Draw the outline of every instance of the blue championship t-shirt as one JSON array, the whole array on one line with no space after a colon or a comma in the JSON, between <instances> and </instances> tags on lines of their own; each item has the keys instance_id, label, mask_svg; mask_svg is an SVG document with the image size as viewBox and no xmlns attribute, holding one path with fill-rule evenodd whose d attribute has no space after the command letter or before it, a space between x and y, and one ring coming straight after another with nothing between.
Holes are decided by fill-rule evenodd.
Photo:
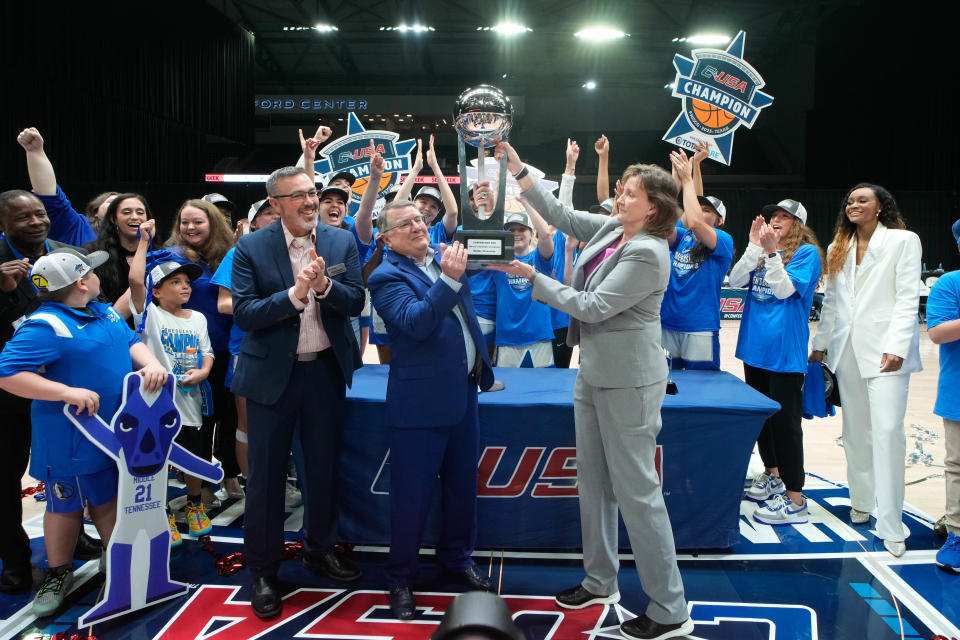
<instances>
[{"instance_id":1,"label":"blue championship t-shirt","mask_svg":"<svg viewBox=\"0 0 960 640\"><path fill-rule=\"evenodd\" d=\"M564 272L566 264L566 237L564 233L558 230L553 235L554 252L552 262L551 272L550 274L552 278L562 283L564 278ZM569 315L559 310L552 307L547 307L550 309L552 326L554 330L569 327Z\"/></svg>"},{"instance_id":2,"label":"blue championship t-shirt","mask_svg":"<svg viewBox=\"0 0 960 640\"><path fill-rule=\"evenodd\" d=\"M764 278L767 267L752 271L737 342L736 357L751 366L781 373L805 373L807 365L809 334L809 315L815 290L821 271L820 256L813 245L801 245L784 269L797 291L785 299L777 299Z\"/></svg>"},{"instance_id":3,"label":"blue championship t-shirt","mask_svg":"<svg viewBox=\"0 0 960 640\"><path fill-rule=\"evenodd\" d=\"M0 377L8 377L20 372L32 372L68 386L92 390L100 396L99 414L108 424L121 403L124 376L133 370L129 347L141 341L110 305L90 301L87 308L93 315L56 303L46 302L22 323L0 354ZM91 474L114 466L115 462L85 437L63 414L64 402L33 400L31 408L32 429L30 475L36 478L45 478L49 475L64 476Z\"/></svg>"},{"instance_id":4,"label":"blue championship t-shirt","mask_svg":"<svg viewBox=\"0 0 960 640\"><path fill-rule=\"evenodd\" d=\"M702 262L696 264L691 258L691 251L698 241L692 231L686 230L679 221L677 227L677 237L671 252L671 276L661 305L661 324L664 329L685 332L716 331L720 330L720 296L723 279L730 266L734 253L732 237L724 231L716 229L717 243L714 249L710 251Z\"/></svg>"},{"instance_id":5,"label":"blue championship t-shirt","mask_svg":"<svg viewBox=\"0 0 960 640\"><path fill-rule=\"evenodd\" d=\"M957 390L960 385L960 340L939 344L940 371L938 381L938 389L934 412L938 416L951 420L960 421L960 394ZM926 308L928 330L946 322L960 319L960 271L954 271L939 278L930 290Z\"/></svg>"},{"instance_id":6,"label":"blue championship t-shirt","mask_svg":"<svg viewBox=\"0 0 960 640\"><path fill-rule=\"evenodd\" d=\"M235 248L231 248L224 257L210 281L214 285L232 291L231 281L232 279L232 271ZM235 355L239 354L244 333L234 322L231 326L229 334L228 350L230 354Z\"/></svg>"},{"instance_id":7,"label":"blue championship t-shirt","mask_svg":"<svg viewBox=\"0 0 960 640\"><path fill-rule=\"evenodd\" d=\"M491 270L496 288L496 344L503 346L522 346L553 339L553 326L549 307L532 299L532 285L526 278ZM515 259L535 267L537 271L549 277L552 270L552 263L541 257L537 248L527 254Z\"/></svg>"}]
</instances>

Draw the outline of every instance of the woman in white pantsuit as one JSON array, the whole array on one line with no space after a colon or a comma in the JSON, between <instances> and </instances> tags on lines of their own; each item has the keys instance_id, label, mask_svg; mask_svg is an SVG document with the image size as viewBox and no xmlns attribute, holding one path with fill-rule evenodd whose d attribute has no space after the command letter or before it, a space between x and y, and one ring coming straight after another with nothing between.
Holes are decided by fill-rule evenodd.
<instances>
[{"instance_id":1,"label":"woman in white pantsuit","mask_svg":"<svg viewBox=\"0 0 960 640\"><path fill-rule=\"evenodd\" d=\"M618 602L618 508L628 530L642 587L651 600L644 614L621 624L621 635L635 640L681 637L693 630L676 561L673 536L655 467L656 438L661 426L660 411L666 390L667 368L661 342L659 315L662 297L669 281L670 257L666 238L673 234L679 214L677 185L669 173L653 165L630 165L622 176L612 217L571 210L537 183L508 144L500 143L496 157L507 156L507 167L519 182L524 197L551 225L587 243L572 274L571 287L536 272L531 265L518 261L498 269L526 278L533 284L533 298L571 315L567 343L581 345L581 360L574 392L578 480L586 579L555 597L559 606L574 609Z\"/></svg>"},{"instance_id":2,"label":"woman in white pantsuit","mask_svg":"<svg viewBox=\"0 0 960 640\"><path fill-rule=\"evenodd\" d=\"M918 342L918 312L921 271L921 244L917 235L908 230L892 195L881 186L860 183L849 191L839 213L834 240L828 250L827 283L820 323L814 339L810 360L824 361L837 376L842 408L843 438L852 508L849 516L854 524L868 523L871 512L876 516L876 531L889 552L898 557L906 551L904 540L909 532L901 520L904 496L905 452L904 420L910 374L921 369Z\"/></svg>"}]
</instances>

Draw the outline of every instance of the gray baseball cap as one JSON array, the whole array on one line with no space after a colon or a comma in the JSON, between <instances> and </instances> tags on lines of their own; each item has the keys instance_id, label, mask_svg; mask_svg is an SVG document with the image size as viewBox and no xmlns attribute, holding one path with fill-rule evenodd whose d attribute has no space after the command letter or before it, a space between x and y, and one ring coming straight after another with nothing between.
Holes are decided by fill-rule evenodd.
<instances>
[{"instance_id":1,"label":"gray baseball cap","mask_svg":"<svg viewBox=\"0 0 960 640\"><path fill-rule=\"evenodd\" d=\"M59 248L37 259L31 271L31 281L40 291L49 292L60 290L81 279L92 270L100 266L109 260L109 254L105 251L96 251L89 254L83 254L77 250L68 248Z\"/></svg>"},{"instance_id":2,"label":"gray baseball cap","mask_svg":"<svg viewBox=\"0 0 960 640\"><path fill-rule=\"evenodd\" d=\"M614 204L614 198L608 198L601 203L596 205L592 205L589 209L589 212L594 213L599 213L602 211L608 214L612 213Z\"/></svg>"},{"instance_id":3,"label":"gray baseball cap","mask_svg":"<svg viewBox=\"0 0 960 640\"><path fill-rule=\"evenodd\" d=\"M763 215L768 216L777 210L781 209L794 216L805 224L807 220L807 211L803 205L798 201L791 199L785 199L776 204L767 205L762 208Z\"/></svg>"},{"instance_id":4,"label":"gray baseball cap","mask_svg":"<svg viewBox=\"0 0 960 640\"><path fill-rule=\"evenodd\" d=\"M724 204L720 199L713 196L699 196L698 194L697 198L701 205L707 205L712 207L720 217L721 221L725 221L726 209Z\"/></svg>"},{"instance_id":5,"label":"gray baseball cap","mask_svg":"<svg viewBox=\"0 0 960 640\"><path fill-rule=\"evenodd\" d=\"M520 224L531 230L533 230L529 215L524 211L519 212L513 212L505 215L504 228L505 229L511 224Z\"/></svg>"}]
</instances>

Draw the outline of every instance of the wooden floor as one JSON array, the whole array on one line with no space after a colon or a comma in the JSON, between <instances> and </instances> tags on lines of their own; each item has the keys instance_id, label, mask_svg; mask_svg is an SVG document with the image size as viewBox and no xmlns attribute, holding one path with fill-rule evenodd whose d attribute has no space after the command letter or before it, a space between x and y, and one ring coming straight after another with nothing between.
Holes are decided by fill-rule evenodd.
<instances>
[{"instance_id":1,"label":"wooden floor","mask_svg":"<svg viewBox=\"0 0 960 640\"><path fill-rule=\"evenodd\" d=\"M920 329L920 348L924 371L912 375L906 416L907 452L915 450L914 423L940 436L935 441L922 443L923 451L933 455L932 465L906 465L906 501L935 520L944 513L944 480L942 476L944 452L942 420L932 413L936 395L937 378L939 373L938 347L929 340L924 327ZM804 445L806 471L839 482L846 482L846 466L842 448L836 443L841 434L841 417L839 408L836 417L804 421ZM720 334L721 354L721 367L743 379L742 363L734 357L739 320L723 320ZM43 510L43 505L28 497L24 501L24 518L28 519ZM375 347L369 345L364 354L364 363L379 363ZM28 476L23 477L23 486L33 486L36 482ZM576 352L572 359L575 364L578 360ZM811 323L811 334L817 325ZM928 478L934 474L941 477ZM915 484L908 483L923 480Z\"/></svg>"}]
</instances>

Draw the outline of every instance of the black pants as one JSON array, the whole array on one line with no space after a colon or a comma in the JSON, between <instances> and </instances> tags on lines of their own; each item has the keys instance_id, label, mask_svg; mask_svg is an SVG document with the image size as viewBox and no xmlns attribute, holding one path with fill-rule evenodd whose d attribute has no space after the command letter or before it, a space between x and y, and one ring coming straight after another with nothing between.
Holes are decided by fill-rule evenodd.
<instances>
[{"instance_id":1,"label":"black pants","mask_svg":"<svg viewBox=\"0 0 960 640\"><path fill-rule=\"evenodd\" d=\"M780 404L782 409L767 419L758 438L758 448L765 467L769 468L777 467L787 490L801 492L805 478L803 460L802 405L802 390L804 379L804 373L780 373L754 367L744 364L745 380L747 384Z\"/></svg>"},{"instance_id":2,"label":"black pants","mask_svg":"<svg viewBox=\"0 0 960 640\"><path fill-rule=\"evenodd\" d=\"M570 362L572 355L572 348L566 344L566 340L568 331L568 327L562 327L554 330L554 337L552 344L555 366L557 368L569 368Z\"/></svg>"},{"instance_id":3,"label":"black pants","mask_svg":"<svg viewBox=\"0 0 960 640\"><path fill-rule=\"evenodd\" d=\"M0 553L2 557L4 569L29 566L31 555L29 540L22 526L21 481L27 467L30 450L31 429L30 412L31 401L10 394L0 389L0 415L3 422L3 442L0 448L0 528Z\"/></svg>"},{"instance_id":4,"label":"black pants","mask_svg":"<svg viewBox=\"0 0 960 640\"><path fill-rule=\"evenodd\" d=\"M214 453L217 459L221 462L225 478L236 477L241 472L236 457L236 439L237 417L235 401L232 392L224 384L226 374L231 360L230 353L226 351L216 351L214 365L208 378L212 389L214 408L214 419L216 426L214 441Z\"/></svg>"}]
</instances>

